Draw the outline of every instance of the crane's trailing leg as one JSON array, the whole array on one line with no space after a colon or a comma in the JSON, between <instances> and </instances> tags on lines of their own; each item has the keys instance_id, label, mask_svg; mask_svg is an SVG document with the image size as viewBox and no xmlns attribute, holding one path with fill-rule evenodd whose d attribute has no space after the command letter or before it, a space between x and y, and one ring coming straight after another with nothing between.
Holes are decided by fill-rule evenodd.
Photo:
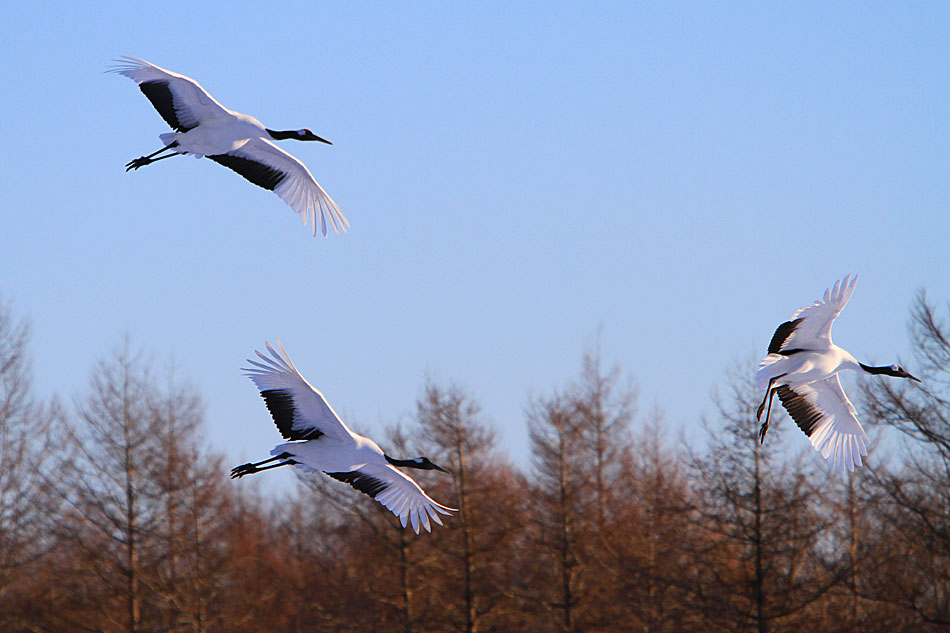
<instances>
[{"instance_id":1,"label":"crane's trailing leg","mask_svg":"<svg viewBox=\"0 0 950 633\"><path fill-rule=\"evenodd\" d=\"M279 455L263 461L255 463L248 463L234 467L231 471L231 478L240 478L246 475L256 473L265 470L288 465L292 465L300 463L292 459L286 459L293 456L286 452ZM268 466L261 466L277 460L288 460Z\"/></svg>"},{"instance_id":2,"label":"crane's trailing leg","mask_svg":"<svg viewBox=\"0 0 950 633\"><path fill-rule=\"evenodd\" d=\"M178 154L178 152L157 158L152 158L167 150L170 150L178 146L177 140L151 154L147 156L140 157L131 161L126 164L126 171L139 168L143 166Z\"/></svg>"},{"instance_id":3,"label":"crane's trailing leg","mask_svg":"<svg viewBox=\"0 0 950 633\"><path fill-rule=\"evenodd\" d=\"M786 375L787 374L781 374L770 379L767 388L765 397L757 409L756 414L757 420L761 419L763 409L768 405L766 412L766 418L760 429L759 434L760 443L764 443L764 438L768 428L770 414L772 399L774 395L773 385L776 380Z\"/></svg>"}]
</instances>

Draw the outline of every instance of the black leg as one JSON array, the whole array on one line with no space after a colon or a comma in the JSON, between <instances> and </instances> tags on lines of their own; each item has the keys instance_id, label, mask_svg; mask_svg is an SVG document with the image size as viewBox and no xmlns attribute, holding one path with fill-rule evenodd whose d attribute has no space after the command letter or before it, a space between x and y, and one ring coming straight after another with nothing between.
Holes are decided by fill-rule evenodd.
<instances>
[{"instance_id":1,"label":"black leg","mask_svg":"<svg viewBox=\"0 0 950 633\"><path fill-rule=\"evenodd\" d=\"M765 422L761 425L760 429L759 434L760 443L764 443L764 438L766 434L768 429L769 421L772 399L774 395L774 390L770 390L768 394L768 405Z\"/></svg>"},{"instance_id":2,"label":"black leg","mask_svg":"<svg viewBox=\"0 0 950 633\"><path fill-rule=\"evenodd\" d=\"M786 375L784 373L770 379L767 387L765 396L762 402L758 407L756 411L756 418L757 420L761 419L763 409L765 408L767 402L770 398L772 392L772 388L776 380Z\"/></svg>"},{"instance_id":3,"label":"black leg","mask_svg":"<svg viewBox=\"0 0 950 633\"><path fill-rule=\"evenodd\" d=\"M157 158L152 158L165 151L173 149L179 146L176 141L152 153L152 154L135 159L126 164L126 171L139 168L143 166L165 158L178 155L178 152Z\"/></svg>"},{"instance_id":4,"label":"black leg","mask_svg":"<svg viewBox=\"0 0 950 633\"><path fill-rule=\"evenodd\" d=\"M763 408L765 408L768 404L765 421L760 428L759 435L760 443L764 443L764 438L768 428L771 406L772 400L774 396L774 392L773 385L776 380L786 375L785 373L770 379L767 389L765 397L757 409L757 420L761 418Z\"/></svg>"}]
</instances>

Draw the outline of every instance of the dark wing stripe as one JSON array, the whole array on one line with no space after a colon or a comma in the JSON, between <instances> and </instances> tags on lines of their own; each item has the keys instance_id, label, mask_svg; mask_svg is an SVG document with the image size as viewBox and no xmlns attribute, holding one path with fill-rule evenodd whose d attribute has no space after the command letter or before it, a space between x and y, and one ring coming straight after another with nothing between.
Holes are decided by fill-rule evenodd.
<instances>
[{"instance_id":1,"label":"dark wing stripe","mask_svg":"<svg viewBox=\"0 0 950 633\"><path fill-rule=\"evenodd\" d=\"M193 127L185 127L179 120L174 107L173 97L166 81L148 81L139 84L140 89L171 128L179 132L186 132Z\"/></svg>"},{"instance_id":2,"label":"dark wing stripe","mask_svg":"<svg viewBox=\"0 0 950 633\"><path fill-rule=\"evenodd\" d=\"M260 393L279 431L284 438L290 440L308 440L317 439L325 434L318 429L312 428L304 431L292 428L295 408L291 392L284 390L265 390Z\"/></svg>"},{"instance_id":3,"label":"dark wing stripe","mask_svg":"<svg viewBox=\"0 0 950 633\"><path fill-rule=\"evenodd\" d=\"M387 483L358 471L352 471L348 472L325 472L328 476L351 485L356 489L368 495L373 498L388 487Z\"/></svg>"},{"instance_id":4,"label":"dark wing stripe","mask_svg":"<svg viewBox=\"0 0 950 633\"><path fill-rule=\"evenodd\" d=\"M777 328L768 347L768 354L783 354L788 355L802 350L798 349L794 350L782 351L783 346L796 329L803 319L796 319L796 320L784 322Z\"/></svg>"},{"instance_id":5,"label":"dark wing stripe","mask_svg":"<svg viewBox=\"0 0 950 633\"><path fill-rule=\"evenodd\" d=\"M267 165L247 158L225 154L206 156L210 159L233 170L254 184L268 190L272 191L287 177L286 173L273 168Z\"/></svg>"},{"instance_id":6,"label":"dark wing stripe","mask_svg":"<svg viewBox=\"0 0 950 633\"><path fill-rule=\"evenodd\" d=\"M824 416L823 412L812 404L803 396L794 391L786 385L781 385L775 390L788 413L807 436L811 435L814 429Z\"/></svg>"}]
</instances>

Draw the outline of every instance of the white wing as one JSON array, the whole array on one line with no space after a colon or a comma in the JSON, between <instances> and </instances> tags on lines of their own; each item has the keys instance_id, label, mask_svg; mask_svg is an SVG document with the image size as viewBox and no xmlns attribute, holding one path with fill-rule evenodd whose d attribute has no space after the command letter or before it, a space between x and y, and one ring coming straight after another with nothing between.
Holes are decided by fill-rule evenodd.
<instances>
[{"instance_id":1,"label":"white wing","mask_svg":"<svg viewBox=\"0 0 950 633\"><path fill-rule=\"evenodd\" d=\"M857 412L843 390L837 374L826 379L792 387L782 386L777 390L783 405L799 426L809 437L814 448L837 470L843 473L846 468L852 472L855 465L861 466L861 457L867 455L867 444L869 439L857 418Z\"/></svg>"},{"instance_id":2,"label":"white wing","mask_svg":"<svg viewBox=\"0 0 950 633\"><path fill-rule=\"evenodd\" d=\"M290 440L315 439L322 434L341 439L351 440L352 434L326 400L323 395L306 380L295 367L278 339L277 343L282 355L278 354L268 342L266 346L271 355L267 356L256 350L256 354L263 362L247 359L253 367L241 368L259 389L282 436Z\"/></svg>"},{"instance_id":3,"label":"white wing","mask_svg":"<svg viewBox=\"0 0 950 633\"><path fill-rule=\"evenodd\" d=\"M811 349L831 347L831 328L834 321L848 302L853 292L858 276L847 275L841 280L836 282L833 287L825 291L823 299L796 311L791 318L791 331L783 332L784 324L778 328L769 348L769 352L777 352L781 349ZM779 333L784 333L784 340L775 340L783 335Z\"/></svg>"},{"instance_id":4,"label":"white wing","mask_svg":"<svg viewBox=\"0 0 950 633\"><path fill-rule=\"evenodd\" d=\"M431 532L430 516L438 525L443 525L439 514L449 515L457 510L438 503L428 496L415 481L390 464L378 464L366 463L356 471L348 473L326 473L330 476L345 482L373 497L398 517L404 528L411 522L414 531L418 534L420 526Z\"/></svg>"},{"instance_id":5,"label":"white wing","mask_svg":"<svg viewBox=\"0 0 950 633\"><path fill-rule=\"evenodd\" d=\"M329 217L335 232L345 231L349 224L344 214L316 180L306 166L294 156L264 138L253 138L238 149L219 155L207 157L236 171L253 183L273 191L299 215L304 224L311 223L313 235L316 235L316 216L319 212L322 235L327 236L327 217Z\"/></svg>"},{"instance_id":6,"label":"white wing","mask_svg":"<svg viewBox=\"0 0 950 633\"><path fill-rule=\"evenodd\" d=\"M228 117L234 114L217 101L194 80L186 76L161 68L142 59L128 56L115 60L118 64L107 72L117 72L134 80L159 113L172 128L180 132L196 127L201 121L221 117Z\"/></svg>"}]
</instances>

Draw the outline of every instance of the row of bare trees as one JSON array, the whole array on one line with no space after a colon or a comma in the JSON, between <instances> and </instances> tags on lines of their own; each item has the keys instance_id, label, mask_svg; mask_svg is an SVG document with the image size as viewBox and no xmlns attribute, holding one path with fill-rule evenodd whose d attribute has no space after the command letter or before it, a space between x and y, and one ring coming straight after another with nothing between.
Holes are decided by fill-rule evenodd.
<instances>
[{"instance_id":1,"label":"row of bare trees","mask_svg":"<svg viewBox=\"0 0 950 633\"><path fill-rule=\"evenodd\" d=\"M747 365L733 370L703 421L704 438L671 439L660 412L637 413L635 391L616 369L605 372L596 349L586 354L576 381L529 401L525 413L533 460L527 469L514 466L474 401L462 388L426 382L411 423L387 429L392 451L428 455L451 470L450 478L419 471L426 490L461 509L444 527L417 537L372 500L326 477L302 476L292 494L268 495L267 481L231 483L221 460L203 442L201 397L171 370L159 370L125 340L92 370L88 389L69 407L37 397L31 388L28 325L0 303L0 632L247 632L478 631L516 632L711 631L939 631L950 625L950 329L922 293L912 308L911 328L922 385L865 380L856 391L863 418L881 438L866 465L850 477L830 475L802 441L780 441L783 427L798 435L793 425L779 423L764 446L756 441L755 398Z\"/></svg>"}]
</instances>

